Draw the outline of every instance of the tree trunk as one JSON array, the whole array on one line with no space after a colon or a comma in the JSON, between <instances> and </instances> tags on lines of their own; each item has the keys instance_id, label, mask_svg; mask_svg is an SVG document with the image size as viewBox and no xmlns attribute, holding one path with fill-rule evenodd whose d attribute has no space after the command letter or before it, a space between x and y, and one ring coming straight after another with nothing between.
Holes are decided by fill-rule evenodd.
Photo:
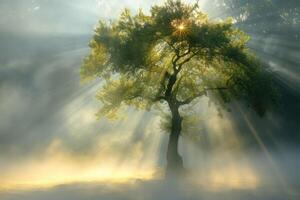
<instances>
[{"instance_id":1,"label":"tree trunk","mask_svg":"<svg viewBox=\"0 0 300 200\"><path fill-rule=\"evenodd\" d=\"M182 127L182 119L179 112L179 108L178 106L169 104L171 111L172 115L171 128L171 133L170 133L168 146L167 153L167 174L173 173L174 171L177 175L179 173L177 172L182 172L184 168L183 167L183 162L181 157L178 152L178 142Z\"/></svg>"}]
</instances>

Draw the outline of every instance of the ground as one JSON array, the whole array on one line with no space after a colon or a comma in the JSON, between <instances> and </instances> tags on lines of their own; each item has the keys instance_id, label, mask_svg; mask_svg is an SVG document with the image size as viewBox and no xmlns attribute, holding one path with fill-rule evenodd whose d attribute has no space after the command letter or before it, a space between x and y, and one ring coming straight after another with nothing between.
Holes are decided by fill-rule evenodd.
<instances>
[{"instance_id":1,"label":"ground","mask_svg":"<svg viewBox=\"0 0 300 200\"><path fill-rule=\"evenodd\" d=\"M249 189L234 189L230 188L224 189L215 189L194 184L189 183L188 181L172 180L166 180L160 179L158 180L150 180L146 181L140 180L132 180L121 183L80 183L65 185L61 185L46 189L20 190L1 191L0 196L0 200L83 200L150 200L154 199L173 200L196 200L200 199L211 200L269 200L295 200L300 198L299 194L292 191L285 191L279 187L261 187Z\"/></svg>"}]
</instances>

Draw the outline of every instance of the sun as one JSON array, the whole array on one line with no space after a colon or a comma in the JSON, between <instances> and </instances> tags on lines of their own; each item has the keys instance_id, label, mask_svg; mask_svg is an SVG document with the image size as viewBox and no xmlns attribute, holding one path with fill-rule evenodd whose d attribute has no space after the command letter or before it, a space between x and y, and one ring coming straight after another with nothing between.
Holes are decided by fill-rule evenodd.
<instances>
[{"instance_id":1,"label":"sun","mask_svg":"<svg viewBox=\"0 0 300 200\"><path fill-rule=\"evenodd\" d=\"M185 29L185 25L184 24L180 24L178 27L179 30L182 31Z\"/></svg>"},{"instance_id":2,"label":"sun","mask_svg":"<svg viewBox=\"0 0 300 200\"><path fill-rule=\"evenodd\" d=\"M174 29L173 35L178 36L182 36L186 34L188 30L188 26L189 24L187 20L179 19L181 20L176 19L178 20L173 20L171 23L171 24Z\"/></svg>"}]
</instances>

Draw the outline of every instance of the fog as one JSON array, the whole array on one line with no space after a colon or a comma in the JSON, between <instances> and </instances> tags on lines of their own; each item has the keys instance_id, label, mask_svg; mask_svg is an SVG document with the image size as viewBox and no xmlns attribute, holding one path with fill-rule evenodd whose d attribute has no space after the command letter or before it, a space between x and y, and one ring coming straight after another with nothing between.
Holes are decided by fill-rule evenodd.
<instances>
[{"instance_id":1,"label":"fog","mask_svg":"<svg viewBox=\"0 0 300 200\"><path fill-rule=\"evenodd\" d=\"M85 84L80 82L79 71L82 60L89 52L88 44L98 20L115 18L124 6L136 11L140 7L147 9L150 5L161 1L115 1L78 0L74 1L20 0L1 0L0 5L0 114L0 199L8 200L63 199L189 199L299 199L300 195L299 153L300 107L300 70L299 43L291 37L277 33L266 35L261 33L261 29L252 29L242 23L241 28L251 35L249 46L271 70L275 77L282 96L280 108L276 113L269 113L263 118L256 116L254 112L238 102L232 102L231 112L223 111L221 116L215 105L209 103L204 97L197 105L199 112L199 132L194 139L184 135L181 139L179 148L187 171L187 176L172 180L164 180L163 173L168 135L160 129L160 117L154 112L142 112L130 108L126 111L127 118L114 122L103 119L97 120L95 114L101 105L94 97L101 84L96 81ZM233 14L221 12L209 1L199 1L200 5L214 19ZM270 22L270 30L275 29Z\"/></svg>"}]
</instances>

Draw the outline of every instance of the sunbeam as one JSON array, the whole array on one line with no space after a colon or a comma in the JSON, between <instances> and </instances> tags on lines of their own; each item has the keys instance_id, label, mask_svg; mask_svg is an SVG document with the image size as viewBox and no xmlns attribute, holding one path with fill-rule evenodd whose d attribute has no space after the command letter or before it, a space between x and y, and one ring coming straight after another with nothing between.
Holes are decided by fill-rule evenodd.
<instances>
[{"instance_id":1,"label":"sunbeam","mask_svg":"<svg viewBox=\"0 0 300 200\"><path fill-rule=\"evenodd\" d=\"M0 199L30 200L41 199L103 199L107 200L126 199L193 199L289 199L294 200L299 199L300 177L298 171L300 164L299 156L300 104L300 17L299 12L300 2L293 0L282 1L274 0L183 0L179 2L190 3L192 9L199 9L207 14L207 21L219 29L214 33L203 23L205 16L200 12L197 23L191 23L193 17L187 19L183 17L168 21L173 15L159 15L164 12L179 12L175 9L159 10L168 0L85 0L64 1L58 0L2 0L0 4L0 100ZM269 92L259 93L254 92L250 98L244 90L236 99L227 96L222 90L245 86L237 81L236 85L213 88L226 79L206 85L211 80L217 79L219 75L211 75L212 68L225 63L232 58L224 53L224 63L212 59L222 51L221 45L231 39L243 43L237 38L242 36L228 30L222 32L220 22L231 17L232 26L251 36L241 54L248 51L259 59L242 69L240 77L246 76L258 62L262 67L262 71L269 75L279 100L263 117L257 115L250 99L254 96L258 98ZM168 167L171 136L174 110L168 107L177 100L180 128L177 163L183 162L183 172L176 174L177 179L168 178ZM86 79L81 77L83 67L88 56L102 55L92 48L107 41L105 61L92 60L93 76ZM103 88L112 86L119 77L124 77L119 94L110 99L103 95ZM196 57L204 62L198 63L192 57L184 60L191 53L198 53L189 48L183 49L191 40L196 47L208 45L202 50L208 55ZM119 118L108 119L100 110L104 105L121 107ZM175 100L166 98L172 73L179 69L174 85L168 92L175 94ZM230 82L228 71L234 71L230 63L224 67L224 77ZM196 94L200 87L202 95L189 102L190 90ZM125 7L131 17L124 15L122 23L115 25ZM143 71L150 64L156 72L152 74ZM100 32L99 20L103 22L107 32ZM185 78L179 71L187 66L183 73L190 74L190 78ZM154 31L150 28L155 25L161 29ZM162 34L172 35L165 41ZM135 68L129 70L132 58ZM198 77L194 76L194 71L203 73ZM183 61L182 66L176 67L176 62ZM136 48L124 51L123 46ZM258 88L262 88L267 85L265 80ZM123 95L129 98L118 103ZM209 52L214 44L218 50ZM213 92L220 89L219 98ZM194 36L189 34L201 28ZM109 40L116 35L120 36L115 40ZM122 56L113 57L116 51ZM153 17L160 22L150 21ZM176 40L175 45L167 46ZM160 88L153 87L157 82ZM184 63L192 60L188 66ZM137 69L135 64L143 66ZM156 41L150 45L145 43ZM181 46L183 50L176 51ZM272 97L263 99L269 101ZM256 89L256 85L249 85ZM139 96L135 92L144 94Z\"/></svg>"}]
</instances>

